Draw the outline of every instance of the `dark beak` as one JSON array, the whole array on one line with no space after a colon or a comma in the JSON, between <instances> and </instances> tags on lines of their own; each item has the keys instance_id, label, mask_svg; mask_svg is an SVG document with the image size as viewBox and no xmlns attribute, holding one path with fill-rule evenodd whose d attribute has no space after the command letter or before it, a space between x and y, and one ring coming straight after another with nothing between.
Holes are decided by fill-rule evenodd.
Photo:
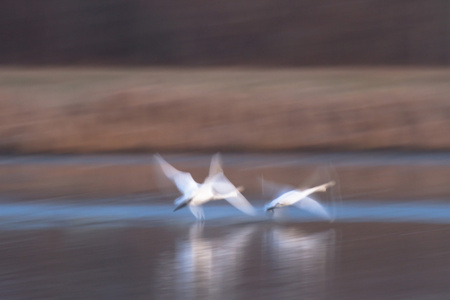
<instances>
[{"instance_id":1,"label":"dark beak","mask_svg":"<svg viewBox=\"0 0 450 300\"><path fill-rule=\"evenodd\" d=\"M267 215L273 215L274 213L274 208L269 208L271 209L267 209L266 212Z\"/></svg>"},{"instance_id":2,"label":"dark beak","mask_svg":"<svg viewBox=\"0 0 450 300\"><path fill-rule=\"evenodd\" d=\"M175 207L173 211L174 212L186 206L187 206L188 202L183 202L185 203L182 203Z\"/></svg>"}]
</instances>

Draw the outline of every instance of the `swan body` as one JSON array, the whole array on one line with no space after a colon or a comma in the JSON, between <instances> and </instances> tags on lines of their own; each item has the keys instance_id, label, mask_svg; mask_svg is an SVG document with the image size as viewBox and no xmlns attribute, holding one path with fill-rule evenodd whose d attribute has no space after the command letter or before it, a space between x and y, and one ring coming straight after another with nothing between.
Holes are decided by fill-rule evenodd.
<instances>
[{"instance_id":1,"label":"swan body","mask_svg":"<svg viewBox=\"0 0 450 300\"><path fill-rule=\"evenodd\" d=\"M237 208L247 214L254 215L254 208L241 193L242 187L236 188L228 179L224 174L221 165L220 154L215 154L212 159L208 176L202 184L196 182L188 172L183 172L176 169L168 163L159 155L154 156L166 177L173 181L182 195L174 201L175 207L174 212L187 206L193 214L199 220L204 220L205 218L202 207L203 204L210 201L224 199Z\"/></svg>"},{"instance_id":2,"label":"swan body","mask_svg":"<svg viewBox=\"0 0 450 300\"><path fill-rule=\"evenodd\" d=\"M267 212L273 212L274 209L283 207L288 206L294 205L304 210L314 214L319 215L327 219L331 219L330 215L324 207L317 201L310 197L311 194L318 192L324 192L331 186L335 185L335 181L330 181L330 182L314 187L306 189L294 189L286 191L264 206L264 210Z\"/></svg>"}]
</instances>

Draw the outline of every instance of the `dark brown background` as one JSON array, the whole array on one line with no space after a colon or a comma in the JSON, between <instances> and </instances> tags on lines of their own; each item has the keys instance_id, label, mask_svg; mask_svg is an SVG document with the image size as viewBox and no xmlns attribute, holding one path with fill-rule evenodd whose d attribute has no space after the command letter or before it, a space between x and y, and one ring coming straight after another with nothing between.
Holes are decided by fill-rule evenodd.
<instances>
[{"instance_id":1,"label":"dark brown background","mask_svg":"<svg viewBox=\"0 0 450 300\"><path fill-rule=\"evenodd\" d=\"M353 64L448 65L450 61L450 2L446 0L355 0L343 1L327 0L323 1L307 0L296 1L282 0L238 0L220 1L198 0L95 0L53 0L33 1L3 0L0 6L0 64L148 64L217 65L233 64L258 65L328 65Z\"/></svg>"}]
</instances>

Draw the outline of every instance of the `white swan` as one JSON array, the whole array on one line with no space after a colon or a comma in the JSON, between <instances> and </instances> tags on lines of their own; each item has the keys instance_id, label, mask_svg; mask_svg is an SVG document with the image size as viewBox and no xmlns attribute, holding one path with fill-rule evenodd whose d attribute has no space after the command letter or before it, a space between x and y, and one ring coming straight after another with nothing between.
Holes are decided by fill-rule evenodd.
<instances>
[{"instance_id":1,"label":"white swan","mask_svg":"<svg viewBox=\"0 0 450 300\"><path fill-rule=\"evenodd\" d=\"M174 202L176 206L174 212L186 206L188 206L193 215L199 220L204 220L205 217L201 205L209 201L214 200L224 199L237 208L247 214L254 215L254 208L241 193L242 187L237 188L224 176L221 164L220 155L217 154L212 157L209 174L202 184L197 183L192 177L190 173L180 171L176 169L168 163L158 154L154 156L165 175L175 183L182 196L178 197Z\"/></svg>"},{"instance_id":2,"label":"white swan","mask_svg":"<svg viewBox=\"0 0 450 300\"><path fill-rule=\"evenodd\" d=\"M304 189L292 189L286 186L279 188L279 195L275 199L268 203L264 207L265 212L273 212L275 208L280 208L286 206L294 205L302 209L311 213L325 218L329 220L332 219L330 215L325 208L317 201L313 199L308 195L318 192L324 192L331 186L335 185L334 180L329 182L315 187ZM268 185L266 184L272 185L272 190L276 184L270 183L263 180L263 184Z\"/></svg>"}]
</instances>

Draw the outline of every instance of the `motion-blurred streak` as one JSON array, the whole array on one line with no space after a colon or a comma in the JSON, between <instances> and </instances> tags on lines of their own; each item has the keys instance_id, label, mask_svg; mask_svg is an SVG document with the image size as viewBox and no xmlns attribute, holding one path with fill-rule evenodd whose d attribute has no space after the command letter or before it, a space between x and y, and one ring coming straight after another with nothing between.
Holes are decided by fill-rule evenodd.
<instances>
[{"instance_id":1,"label":"motion-blurred streak","mask_svg":"<svg viewBox=\"0 0 450 300\"><path fill-rule=\"evenodd\" d=\"M250 225L239 228L235 228L236 232L227 235L223 237L211 238L203 236L203 224L197 223L191 226L189 233L189 237L187 241L180 241L177 247L175 268L176 274L175 287L178 299L198 299L202 298L217 299L229 292L231 295L239 283L241 271L239 269L243 263L243 256L256 229L256 225Z\"/></svg>"}]
</instances>

